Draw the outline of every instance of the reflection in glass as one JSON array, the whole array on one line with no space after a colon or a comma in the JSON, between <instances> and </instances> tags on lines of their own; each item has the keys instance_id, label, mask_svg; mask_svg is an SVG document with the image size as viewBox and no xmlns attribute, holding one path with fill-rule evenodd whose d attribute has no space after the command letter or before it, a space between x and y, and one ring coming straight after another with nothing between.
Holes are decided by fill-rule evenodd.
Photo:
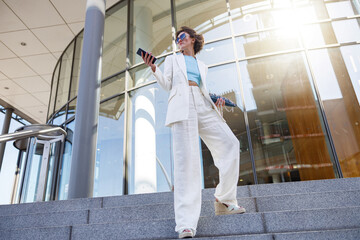
<instances>
[{"instance_id":1,"label":"reflection in glass","mask_svg":"<svg viewBox=\"0 0 360 240\"><path fill-rule=\"evenodd\" d=\"M152 72L151 68L147 65L143 64L135 68L129 70L129 74L128 78L129 80L128 84L128 88L136 87L145 83L156 80L156 79L152 73ZM165 57L158 59L155 63L158 68L163 72L164 68L164 64Z\"/></svg>"},{"instance_id":2,"label":"reflection in glass","mask_svg":"<svg viewBox=\"0 0 360 240\"><path fill-rule=\"evenodd\" d=\"M242 58L264 54L292 50L296 50L300 48L300 38L297 31L285 29L282 28L277 30L271 31L267 31L249 34L244 36L237 37L235 40L237 45L238 57Z\"/></svg>"},{"instance_id":3,"label":"reflection in glass","mask_svg":"<svg viewBox=\"0 0 360 240\"><path fill-rule=\"evenodd\" d=\"M66 111L66 106L65 106L60 110L58 111L54 117L52 124L55 125L59 125L59 126L65 121Z\"/></svg>"},{"instance_id":4,"label":"reflection in glass","mask_svg":"<svg viewBox=\"0 0 360 240\"><path fill-rule=\"evenodd\" d=\"M76 38L74 57L73 68L73 72L71 78L70 92L70 96L69 99L71 99L76 96L77 96L78 89L78 85L80 73L81 59L83 43L83 37L84 31L82 31Z\"/></svg>"},{"instance_id":5,"label":"reflection in glass","mask_svg":"<svg viewBox=\"0 0 360 240\"><path fill-rule=\"evenodd\" d=\"M356 7L359 7L359 1L355 0L348 1L338 0L339 1L334 1L326 3L326 7L330 18L338 18L352 16L359 13L358 12L358 11L360 8L356 9Z\"/></svg>"},{"instance_id":6,"label":"reflection in glass","mask_svg":"<svg viewBox=\"0 0 360 240\"><path fill-rule=\"evenodd\" d=\"M123 95L104 102L100 106L98 128L97 147L95 167L94 192L94 196L98 197L101 196L122 195L123 191L123 153L124 121L125 99Z\"/></svg>"},{"instance_id":7,"label":"reflection in glass","mask_svg":"<svg viewBox=\"0 0 360 240\"><path fill-rule=\"evenodd\" d=\"M240 34L253 31L257 31L265 28L280 27L288 30L293 31L297 24L315 21L319 18L315 12L314 2L321 2L319 1L293 1L289 0L271 1L246 1L230 0L230 9L235 34Z\"/></svg>"},{"instance_id":8,"label":"reflection in glass","mask_svg":"<svg viewBox=\"0 0 360 240\"><path fill-rule=\"evenodd\" d=\"M238 185L254 184L253 173L246 131L244 117L243 107L239 81L237 75L235 63L209 68L208 74L206 79L207 83L207 88L209 92L226 97L238 105L238 107L232 108L225 107L223 111L223 115L226 122L238 139L240 143L240 173ZM204 143L202 141L202 153L205 183L205 188L215 188L219 181L219 174L210 152Z\"/></svg>"},{"instance_id":9,"label":"reflection in glass","mask_svg":"<svg viewBox=\"0 0 360 240\"><path fill-rule=\"evenodd\" d=\"M172 51L171 19L170 8L170 1L166 0L150 0L146 1L140 0L130 1L134 5L131 9L130 36L131 36L130 45L130 65L132 65L143 62L142 57L136 54L139 47L155 56L157 56Z\"/></svg>"},{"instance_id":10,"label":"reflection in glass","mask_svg":"<svg viewBox=\"0 0 360 240\"><path fill-rule=\"evenodd\" d=\"M67 134L65 142L64 151L62 157L62 159L60 165L60 173L58 191L58 200L64 200L68 199L69 182L70 178L71 166L72 147L73 135L75 128L75 121L73 121L66 125L67 129L66 130Z\"/></svg>"},{"instance_id":11,"label":"reflection in glass","mask_svg":"<svg viewBox=\"0 0 360 240\"><path fill-rule=\"evenodd\" d=\"M172 152L170 128L165 127L165 119L166 115L168 94L155 83L130 92L129 106L129 136L127 146L127 153L129 161L128 166L129 179L128 180L128 194L156 192L171 191L172 179Z\"/></svg>"},{"instance_id":12,"label":"reflection in glass","mask_svg":"<svg viewBox=\"0 0 360 240\"><path fill-rule=\"evenodd\" d=\"M202 1L180 0L176 0L175 3L176 14L177 30L182 26L187 26L192 28L198 33L203 34L205 41L208 41L231 35L228 13L227 12L226 1L222 0L216 0L201 2Z\"/></svg>"},{"instance_id":13,"label":"reflection in glass","mask_svg":"<svg viewBox=\"0 0 360 240\"><path fill-rule=\"evenodd\" d=\"M332 48L313 51L309 52L309 57L314 73L327 118L342 171L344 177L356 177L360 175L360 128L359 124L360 118L360 85L359 81L360 77L359 71L360 67L360 48L357 44L353 46L347 46L339 48Z\"/></svg>"},{"instance_id":14,"label":"reflection in glass","mask_svg":"<svg viewBox=\"0 0 360 240\"><path fill-rule=\"evenodd\" d=\"M359 41L360 37L360 29L358 19L350 19L352 20L337 21L333 21L332 23L334 31L335 34L338 41L338 43L355 42Z\"/></svg>"},{"instance_id":15,"label":"reflection in glass","mask_svg":"<svg viewBox=\"0 0 360 240\"><path fill-rule=\"evenodd\" d=\"M58 82L59 70L60 63L58 62L54 71L54 73L52 81L52 86L50 98L48 114L48 120L51 117L54 112L55 103L56 93L57 86Z\"/></svg>"},{"instance_id":16,"label":"reflection in glass","mask_svg":"<svg viewBox=\"0 0 360 240\"><path fill-rule=\"evenodd\" d=\"M328 138L324 130L323 121L319 112L319 108L310 79L307 67L304 61L304 55L300 53L293 53L241 62L240 65L245 94L245 102L248 114L256 168L259 183L269 183L306 180L327 179L335 178L333 159L328 143Z\"/></svg>"},{"instance_id":17,"label":"reflection in glass","mask_svg":"<svg viewBox=\"0 0 360 240\"><path fill-rule=\"evenodd\" d=\"M74 46L74 42L72 42L66 50L62 56L61 63L59 81L56 98L56 103L55 110L57 110L65 104L68 100L69 90L71 75L71 70L73 58Z\"/></svg>"},{"instance_id":18,"label":"reflection in glass","mask_svg":"<svg viewBox=\"0 0 360 240\"><path fill-rule=\"evenodd\" d=\"M327 23L316 24L304 25L301 30L301 32L305 46L309 48L323 46L329 44L333 44L337 43L337 40L332 26L331 23L327 22Z\"/></svg>"},{"instance_id":19,"label":"reflection in glass","mask_svg":"<svg viewBox=\"0 0 360 240\"><path fill-rule=\"evenodd\" d=\"M121 73L121 74L115 76L111 78L101 82L101 87L100 100L102 100L112 96L116 94L122 93L125 89L125 73Z\"/></svg>"},{"instance_id":20,"label":"reflection in glass","mask_svg":"<svg viewBox=\"0 0 360 240\"><path fill-rule=\"evenodd\" d=\"M76 108L77 98L74 99L70 102L68 106L67 119L69 119L74 116L75 116L76 110Z\"/></svg>"},{"instance_id":21,"label":"reflection in glass","mask_svg":"<svg viewBox=\"0 0 360 240\"><path fill-rule=\"evenodd\" d=\"M127 1L122 1L114 7L107 11L105 16L104 39L103 45L102 64L102 79L122 70L125 69L126 63L126 56L127 16Z\"/></svg>"},{"instance_id":22,"label":"reflection in glass","mask_svg":"<svg viewBox=\"0 0 360 240\"><path fill-rule=\"evenodd\" d=\"M22 191L21 201L22 203L33 202L36 200L40 174L40 169L42 161L42 154L44 145L41 143L36 143L35 147L33 147L33 151L30 152L27 161L26 171L26 175L23 188ZM34 139L32 139L32 142L34 142Z\"/></svg>"},{"instance_id":23,"label":"reflection in glass","mask_svg":"<svg viewBox=\"0 0 360 240\"><path fill-rule=\"evenodd\" d=\"M228 61L235 60L234 51L232 41L231 39L221 41L208 44L204 45L203 49L198 53L197 57L198 59L203 61L205 64L209 65L223 62Z\"/></svg>"}]
</instances>

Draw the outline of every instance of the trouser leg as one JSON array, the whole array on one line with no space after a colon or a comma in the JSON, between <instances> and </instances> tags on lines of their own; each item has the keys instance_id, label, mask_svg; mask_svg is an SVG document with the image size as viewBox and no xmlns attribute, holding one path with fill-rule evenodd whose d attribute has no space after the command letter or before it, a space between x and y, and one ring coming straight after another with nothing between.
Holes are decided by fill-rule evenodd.
<instances>
[{"instance_id":1,"label":"trouser leg","mask_svg":"<svg viewBox=\"0 0 360 240\"><path fill-rule=\"evenodd\" d=\"M200 155L199 140L197 116L192 95L190 91L189 112L189 119L184 121L173 123L171 127L173 136L174 171L174 200L175 220L176 224L175 231L179 231L185 228L192 228L196 232L197 225L201 209L201 176Z\"/></svg>"},{"instance_id":2,"label":"trouser leg","mask_svg":"<svg viewBox=\"0 0 360 240\"><path fill-rule=\"evenodd\" d=\"M240 155L240 145L239 141L230 128L227 123L223 122L206 98L202 94L200 90L198 96L202 99L197 106L198 106L198 114L199 132L200 136L210 151L214 161L215 166L219 169L219 183L216 188L214 196L221 202L229 204L237 204L236 196L238 179L239 179ZM201 102L203 106L199 106Z\"/></svg>"}]
</instances>

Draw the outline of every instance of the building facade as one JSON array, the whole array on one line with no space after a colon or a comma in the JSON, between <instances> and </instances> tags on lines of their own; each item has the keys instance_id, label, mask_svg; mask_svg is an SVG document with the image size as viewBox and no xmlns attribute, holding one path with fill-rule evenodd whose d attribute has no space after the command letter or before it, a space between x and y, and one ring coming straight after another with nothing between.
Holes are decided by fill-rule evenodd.
<instances>
[{"instance_id":1,"label":"building facade","mask_svg":"<svg viewBox=\"0 0 360 240\"><path fill-rule=\"evenodd\" d=\"M173 183L173 164L170 128L164 127L168 93L159 87L149 68L136 53L139 47L151 52L158 58L156 63L162 71L165 57L178 51L174 39L175 32L182 26L192 27L205 38L205 46L197 56L209 67L207 80L209 92L222 95L237 103L238 107L224 110L224 118L240 142L240 176L238 185L285 182L360 176L360 80L360 32L359 23L360 0L315 0L247 0L243 1L226 0L191 1L187 0L123 0L106 12L102 62L101 100L97 136L97 149L94 186L94 196L103 196L170 191ZM68 134L65 142L57 155L59 168L51 173L58 179L56 199L67 199L71 162L72 140L75 123L76 100L81 59L83 32L80 32L68 46L59 59L53 74L47 124L64 126ZM218 171L205 144L200 139L202 164L203 188L215 187L218 182Z\"/></svg>"}]
</instances>

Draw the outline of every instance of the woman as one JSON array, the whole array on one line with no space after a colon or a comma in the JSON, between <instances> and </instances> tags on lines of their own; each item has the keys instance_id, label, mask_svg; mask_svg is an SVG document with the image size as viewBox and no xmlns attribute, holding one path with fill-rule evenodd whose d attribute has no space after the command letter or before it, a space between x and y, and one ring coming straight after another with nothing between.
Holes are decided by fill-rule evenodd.
<instances>
[{"instance_id":1,"label":"woman","mask_svg":"<svg viewBox=\"0 0 360 240\"><path fill-rule=\"evenodd\" d=\"M142 57L145 63L151 67L152 72L160 86L166 91L170 91L165 126L171 127L173 138L174 170L174 205L176 226L175 231L179 233L179 238L190 238L195 236L201 209L201 167L199 141L199 135L211 152L215 165L219 170L220 179L215 191L215 215L226 214L244 213L245 209L237 204L236 193L239 174L239 141L225 122L217 108L225 104L224 100L218 99L215 105L212 101L206 88L206 82L207 66L195 56L203 47L204 39L202 35L197 33L191 28L184 26L176 33L176 42L180 50L180 54L174 54L166 57L164 63L164 73L152 62L153 56L149 53Z\"/></svg>"}]
</instances>

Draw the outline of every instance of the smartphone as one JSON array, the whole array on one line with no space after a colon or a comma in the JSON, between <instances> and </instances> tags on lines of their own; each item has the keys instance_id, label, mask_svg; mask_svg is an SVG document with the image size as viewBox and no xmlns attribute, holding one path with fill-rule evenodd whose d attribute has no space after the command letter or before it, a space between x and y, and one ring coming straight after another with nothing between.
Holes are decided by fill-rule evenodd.
<instances>
[{"instance_id":1,"label":"smartphone","mask_svg":"<svg viewBox=\"0 0 360 240\"><path fill-rule=\"evenodd\" d=\"M143 57L144 55L145 57L146 51L140 48L137 50L137 54L140 56L141 56L141 52L143 52ZM154 55L154 57L152 63L154 64L157 59ZM149 56L149 53L148 54Z\"/></svg>"}]
</instances>

